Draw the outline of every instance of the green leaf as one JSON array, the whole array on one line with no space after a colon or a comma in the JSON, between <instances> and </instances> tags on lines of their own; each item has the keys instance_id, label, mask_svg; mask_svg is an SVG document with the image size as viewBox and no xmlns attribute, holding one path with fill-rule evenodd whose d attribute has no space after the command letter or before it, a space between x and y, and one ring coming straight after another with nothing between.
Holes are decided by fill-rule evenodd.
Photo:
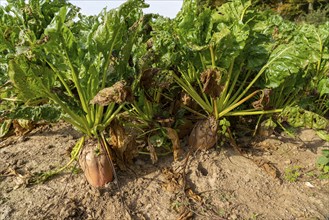
<instances>
[{"instance_id":1,"label":"green leaf","mask_svg":"<svg viewBox=\"0 0 329 220\"><path fill-rule=\"evenodd\" d=\"M329 166L324 166L323 169L324 174L325 173L329 173ZM327 178L329 178L328 176Z\"/></svg>"},{"instance_id":2,"label":"green leaf","mask_svg":"<svg viewBox=\"0 0 329 220\"><path fill-rule=\"evenodd\" d=\"M241 23L242 22L234 22L230 27L226 27L225 25L219 25L218 28L222 33L224 29L226 33L226 34L220 42L216 42L215 46L216 54L218 54L217 61L218 65L221 67L228 69L237 57L242 53L246 46L247 41L249 37L250 31L249 26ZM229 28L229 35L227 30Z\"/></svg>"},{"instance_id":3,"label":"green leaf","mask_svg":"<svg viewBox=\"0 0 329 220\"><path fill-rule=\"evenodd\" d=\"M44 120L50 122L57 122L61 116L61 112L59 108L47 104L39 106L24 106L13 109L10 113L5 116L12 119L23 119L37 122L38 121Z\"/></svg>"},{"instance_id":4,"label":"green leaf","mask_svg":"<svg viewBox=\"0 0 329 220\"><path fill-rule=\"evenodd\" d=\"M269 88L275 88L281 85L285 80L287 78L292 75L296 75L303 69L307 66L308 62L307 55L300 49L303 47L302 45L290 44L287 45L283 44L274 49L269 58L269 64L267 70L265 71L266 79L266 86Z\"/></svg>"},{"instance_id":5,"label":"green leaf","mask_svg":"<svg viewBox=\"0 0 329 220\"><path fill-rule=\"evenodd\" d=\"M329 142L329 136L328 132L324 130L319 130L321 131L317 131L317 134L321 139L326 141Z\"/></svg>"},{"instance_id":6,"label":"green leaf","mask_svg":"<svg viewBox=\"0 0 329 220\"><path fill-rule=\"evenodd\" d=\"M211 37L213 26L213 22L212 15L214 12L208 7L204 4L201 3L201 1L194 0L192 1L184 1L181 11L177 15L174 20L175 29L179 36L182 44L186 44L190 47L199 49L208 44Z\"/></svg>"},{"instance_id":7,"label":"green leaf","mask_svg":"<svg viewBox=\"0 0 329 220\"><path fill-rule=\"evenodd\" d=\"M242 22L244 19L247 12L247 10L251 5L251 1L249 0L237 0L233 1L229 1L221 6L218 10L216 17L221 23L225 23L229 25L236 22Z\"/></svg>"},{"instance_id":8,"label":"green leaf","mask_svg":"<svg viewBox=\"0 0 329 220\"><path fill-rule=\"evenodd\" d=\"M123 77L133 76L134 70L129 64L129 60L141 30L142 7L146 6L143 0L130 0L121 5L118 9L114 9L109 11L105 9L98 15L93 17L80 16L80 20L75 23L69 17L69 7L62 7L53 19L51 24L46 28L45 33L49 39L42 47L40 55L52 69L58 80L56 83L56 88L65 88L65 92L61 91L57 92L54 97L52 94L49 98L61 106L65 113L63 117L68 121L81 129L89 135L96 135L99 130L105 129L105 125L108 125L118 111L122 106L120 107L112 103L106 109L102 106L91 104L89 103L100 90L111 85ZM83 110L82 114L78 109Z\"/></svg>"},{"instance_id":9,"label":"green leaf","mask_svg":"<svg viewBox=\"0 0 329 220\"><path fill-rule=\"evenodd\" d=\"M285 107L281 113L280 115L281 119L287 122L292 126L297 127L305 127L315 129L321 129L323 130L328 129L329 125L329 120L315 113L308 111L305 110L297 106L293 107Z\"/></svg>"},{"instance_id":10,"label":"green leaf","mask_svg":"<svg viewBox=\"0 0 329 220\"><path fill-rule=\"evenodd\" d=\"M323 149L322 151L322 155L326 157L329 157L329 149Z\"/></svg>"},{"instance_id":11,"label":"green leaf","mask_svg":"<svg viewBox=\"0 0 329 220\"><path fill-rule=\"evenodd\" d=\"M10 119L6 119L8 120L4 120L0 122L0 138L4 137L5 136L9 133L12 122L12 120Z\"/></svg>"},{"instance_id":12,"label":"green leaf","mask_svg":"<svg viewBox=\"0 0 329 220\"><path fill-rule=\"evenodd\" d=\"M28 100L34 98L48 97L47 94L50 90L55 80L55 75L52 70L47 67L43 65L38 65L31 62L27 60L24 56L21 56L9 62L8 73L10 79L14 85L17 90L18 90L20 95L23 99Z\"/></svg>"},{"instance_id":13,"label":"green leaf","mask_svg":"<svg viewBox=\"0 0 329 220\"><path fill-rule=\"evenodd\" d=\"M152 145L156 147L160 147L164 144L165 140L165 139L162 135L156 134L154 135L153 135L149 137L149 141Z\"/></svg>"},{"instance_id":14,"label":"green leaf","mask_svg":"<svg viewBox=\"0 0 329 220\"><path fill-rule=\"evenodd\" d=\"M316 163L319 165L324 166L328 164L329 164L329 157L323 156L322 156L318 158Z\"/></svg>"},{"instance_id":15,"label":"green leaf","mask_svg":"<svg viewBox=\"0 0 329 220\"><path fill-rule=\"evenodd\" d=\"M320 97L326 94L329 95L329 78L325 78L321 80L320 81L318 85L317 89L320 94Z\"/></svg>"}]
</instances>

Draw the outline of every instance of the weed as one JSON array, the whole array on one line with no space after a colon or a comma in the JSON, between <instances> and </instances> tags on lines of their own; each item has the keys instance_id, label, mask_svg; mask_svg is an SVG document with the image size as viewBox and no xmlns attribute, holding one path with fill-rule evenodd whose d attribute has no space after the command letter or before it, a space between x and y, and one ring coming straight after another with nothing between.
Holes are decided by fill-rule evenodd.
<instances>
[{"instance_id":1,"label":"weed","mask_svg":"<svg viewBox=\"0 0 329 220\"><path fill-rule=\"evenodd\" d=\"M225 217L227 213L226 213L225 209L221 208L219 208L216 212L217 215L221 217Z\"/></svg>"},{"instance_id":2,"label":"weed","mask_svg":"<svg viewBox=\"0 0 329 220\"><path fill-rule=\"evenodd\" d=\"M290 182L296 182L297 180L301 175L300 170L301 172L301 167L296 165L288 167L285 170L285 174L284 176L285 180L289 181Z\"/></svg>"},{"instance_id":3,"label":"weed","mask_svg":"<svg viewBox=\"0 0 329 220\"><path fill-rule=\"evenodd\" d=\"M323 149L322 152L322 156L319 157L316 162L317 166L323 173L324 174L328 174L329 176L329 149Z\"/></svg>"},{"instance_id":4,"label":"weed","mask_svg":"<svg viewBox=\"0 0 329 220\"><path fill-rule=\"evenodd\" d=\"M261 214L253 213L252 213L250 218L248 219L251 220L257 220L260 215Z\"/></svg>"},{"instance_id":5,"label":"weed","mask_svg":"<svg viewBox=\"0 0 329 220\"><path fill-rule=\"evenodd\" d=\"M327 174L323 173L319 175L319 179L322 180L329 179L329 173L325 173Z\"/></svg>"}]
</instances>

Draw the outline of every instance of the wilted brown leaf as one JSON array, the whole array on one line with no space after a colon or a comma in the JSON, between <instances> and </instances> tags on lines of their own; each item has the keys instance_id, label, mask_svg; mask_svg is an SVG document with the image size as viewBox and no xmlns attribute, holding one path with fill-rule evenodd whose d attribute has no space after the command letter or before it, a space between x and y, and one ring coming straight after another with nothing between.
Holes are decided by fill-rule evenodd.
<instances>
[{"instance_id":1,"label":"wilted brown leaf","mask_svg":"<svg viewBox=\"0 0 329 220\"><path fill-rule=\"evenodd\" d=\"M165 168L162 170L162 174L165 180L162 185L162 186L166 191L173 192L177 192L185 187L184 184L183 174L176 172L171 168Z\"/></svg>"},{"instance_id":2,"label":"wilted brown leaf","mask_svg":"<svg viewBox=\"0 0 329 220\"><path fill-rule=\"evenodd\" d=\"M188 119L185 118L179 121L179 125L177 126L178 134L179 138L183 138L191 133L192 130L194 126L193 125L192 121Z\"/></svg>"},{"instance_id":3,"label":"wilted brown leaf","mask_svg":"<svg viewBox=\"0 0 329 220\"><path fill-rule=\"evenodd\" d=\"M277 179L279 175L279 173L277 169L271 162L264 159L255 159L253 160L256 165L261 168L270 176L275 179Z\"/></svg>"},{"instance_id":4,"label":"wilted brown leaf","mask_svg":"<svg viewBox=\"0 0 329 220\"><path fill-rule=\"evenodd\" d=\"M180 157L182 154L182 150L180 146L179 136L178 135L176 131L177 130L175 130L171 128L166 128L168 137L171 141L173 146L172 149L173 147L173 152L174 160L177 161Z\"/></svg>"},{"instance_id":5,"label":"wilted brown leaf","mask_svg":"<svg viewBox=\"0 0 329 220\"><path fill-rule=\"evenodd\" d=\"M221 92L223 88L220 83L221 79L221 72L217 69L208 69L201 73L200 80L202 82L203 86L203 92L207 94L213 98L219 97Z\"/></svg>"},{"instance_id":6,"label":"wilted brown leaf","mask_svg":"<svg viewBox=\"0 0 329 220\"><path fill-rule=\"evenodd\" d=\"M177 105L176 108L180 108L181 105L186 106L194 110L196 110L200 109L200 107L194 99L192 99L190 95L183 91L184 92L181 92L179 99L176 105Z\"/></svg>"},{"instance_id":7,"label":"wilted brown leaf","mask_svg":"<svg viewBox=\"0 0 329 220\"><path fill-rule=\"evenodd\" d=\"M113 85L111 87L105 88L99 91L97 95L89 102L92 104L97 104L103 106L105 106L112 102L114 102L120 104L127 101L129 102L133 100L132 92L130 87L128 86L127 85L126 81L122 80L117 82Z\"/></svg>"},{"instance_id":8,"label":"wilted brown leaf","mask_svg":"<svg viewBox=\"0 0 329 220\"><path fill-rule=\"evenodd\" d=\"M119 121L115 120L111 123L110 128L110 138L112 146L112 148L114 151L116 155L117 159L116 161L121 170L126 168L125 164L127 163L131 163L133 158L134 158L138 155L138 151L136 142L134 137L133 134L128 134L123 126Z\"/></svg>"},{"instance_id":9,"label":"wilted brown leaf","mask_svg":"<svg viewBox=\"0 0 329 220\"><path fill-rule=\"evenodd\" d=\"M156 119L156 123L157 122L163 127L170 127L174 124L175 120L172 118L165 118L163 119Z\"/></svg>"},{"instance_id":10,"label":"wilted brown leaf","mask_svg":"<svg viewBox=\"0 0 329 220\"><path fill-rule=\"evenodd\" d=\"M275 122L272 121L272 119L268 119L264 121L259 125L259 126L257 130L257 134L261 136L268 137L273 134L274 131L276 126Z\"/></svg>"},{"instance_id":11,"label":"wilted brown leaf","mask_svg":"<svg viewBox=\"0 0 329 220\"><path fill-rule=\"evenodd\" d=\"M30 180L32 177L31 173L28 171L18 170L11 168L7 168L7 169L0 172L1 177L5 177L12 176L16 177L14 180L14 181L16 185L12 188L15 190L21 187L22 186L26 186L29 184Z\"/></svg>"},{"instance_id":12,"label":"wilted brown leaf","mask_svg":"<svg viewBox=\"0 0 329 220\"><path fill-rule=\"evenodd\" d=\"M153 77L161 70L158 68L147 68L149 69L145 69L142 73L141 80L140 78L140 83L143 88L148 89L155 86L155 81Z\"/></svg>"},{"instance_id":13,"label":"wilted brown leaf","mask_svg":"<svg viewBox=\"0 0 329 220\"><path fill-rule=\"evenodd\" d=\"M182 92L181 94L181 98L182 104L186 106L190 106L190 105L192 101L192 100L191 96L186 93L187 92Z\"/></svg>"},{"instance_id":14,"label":"wilted brown leaf","mask_svg":"<svg viewBox=\"0 0 329 220\"><path fill-rule=\"evenodd\" d=\"M184 207L186 206L182 207L181 212L180 211L179 216L176 220L187 220L192 218L194 214L193 212L186 207Z\"/></svg>"},{"instance_id":15,"label":"wilted brown leaf","mask_svg":"<svg viewBox=\"0 0 329 220\"><path fill-rule=\"evenodd\" d=\"M188 197L189 198L195 201L196 202L200 203L202 202L202 198L198 195L190 188L186 190L185 191L185 192Z\"/></svg>"},{"instance_id":16,"label":"wilted brown leaf","mask_svg":"<svg viewBox=\"0 0 329 220\"><path fill-rule=\"evenodd\" d=\"M32 121L23 119L16 119L12 121L13 125L14 131L17 137L18 136L22 136L28 133L32 130L33 130L35 126Z\"/></svg>"},{"instance_id":17,"label":"wilted brown leaf","mask_svg":"<svg viewBox=\"0 0 329 220\"><path fill-rule=\"evenodd\" d=\"M216 119L212 116L211 116L207 119L198 121L194 127L189 137L189 145L192 150L196 151L200 149L201 150L207 150L214 146L216 144L217 140L217 130L218 124Z\"/></svg>"},{"instance_id":18,"label":"wilted brown leaf","mask_svg":"<svg viewBox=\"0 0 329 220\"><path fill-rule=\"evenodd\" d=\"M154 164L158 161L158 159L154 146L151 144L150 143L147 147L147 148L150 153L150 157L152 161L153 165Z\"/></svg>"},{"instance_id":19,"label":"wilted brown leaf","mask_svg":"<svg viewBox=\"0 0 329 220\"><path fill-rule=\"evenodd\" d=\"M270 98L270 91L272 90L268 89L265 89L260 92L262 92L259 99L258 100L253 102L252 105L255 109L259 110L263 109L269 104Z\"/></svg>"}]
</instances>

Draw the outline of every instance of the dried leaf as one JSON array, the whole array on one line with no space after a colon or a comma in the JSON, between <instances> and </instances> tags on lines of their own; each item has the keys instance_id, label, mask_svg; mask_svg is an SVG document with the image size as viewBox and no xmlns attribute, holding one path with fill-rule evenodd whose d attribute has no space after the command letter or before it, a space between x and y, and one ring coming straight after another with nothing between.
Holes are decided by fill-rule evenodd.
<instances>
[{"instance_id":1,"label":"dried leaf","mask_svg":"<svg viewBox=\"0 0 329 220\"><path fill-rule=\"evenodd\" d=\"M262 89L262 93L259 99L259 100L253 102L252 105L255 109L259 110L263 109L269 104L270 98L270 91L272 90L268 89L264 89L263 91Z\"/></svg>"},{"instance_id":2,"label":"dried leaf","mask_svg":"<svg viewBox=\"0 0 329 220\"><path fill-rule=\"evenodd\" d=\"M132 93L131 89L124 80L116 82L114 85L110 86L112 87L105 88L99 91L97 95L89 102L92 104L98 104L102 106L105 106L112 102L114 102L120 104L126 102L126 101L131 102L133 99Z\"/></svg>"},{"instance_id":3,"label":"dried leaf","mask_svg":"<svg viewBox=\"0 0 329 220\"><path fill-rule=\"evenodd\" d=\"M113 150L114 149L115 149L120 152L121 155L123 155L123 153L126 149L126 145L124 144L125 136L125 131L124 127L116 120L113 120L110 126L110 137Z\"/></svg>"},{"instance_id":4,"label":"dried leaf","mask_svg":"<svg viewBox=\"0 0 329 220\"><path fill-rule=\"evenodd\" d=\"M157 122L163 127L170 127L174 124L175 120L172 118L165 118L163 119L156 119L156 123Z\"/></svg>"},{"instance_id":5,"label":"dried leaf","mask_svg":"<svg viewBox=\"0 0 329 220\"><path fill-rule=\"evenodd\" d=\"M276 168L271 164L269 163L265 163L262 167L271 177L276 178L278 177Z\"/></svg>"},{"instance_id":6,"label":"dried leaf","mask_svg":"<svg viewBox=\"0 0 329 220\"><path fill-rule=\"evenodd\" d=\"M22 136L30 132L35 126L32 121L23 119L16 119L12 121L14 122L13 123L14 131L17 137L18 136Z\"/></svg>"},{"instance_id":7,"label":"dried leaf","mask_svg":"<svg viewBox=\"0 0 329 220\"><path fill-rule=\"evenodd\" d=\"M190 106L192 101L192 100L191 96L186 93L187 92L182 92L181 95L181 100L183 104L183 105L188 106Z\"/></svg>"},{"instance_id":8,"label":"dried leaf","mask_svg":"<svg viewBox=\"0 0 329 220\"><path fill-rule=\"evenodd\" d=\"M177 161L180 157L182 154L182 150L180 146L179 135L178 137L177 131L171 128L166 128L168 137L171 141L173 146L173 153L174 161Z\"/></svg>"},{"instance_id":9,"label":"dried leaf","mask_svg":"<svg viewBox=\"0 0 329 220\"><path fill-rule=\"evenodd\" d=\"M178 125L176 129L178 130L178 135L180 139L181 139L190 134L194 126L191 120L185 118L180 120L179 119Z\"/></svg>"},{"instance_id":10,"label":"dried leaf","mask_svg":"<svg viewBox=\"0 0 329 220\"><path fill-rule=\"evenodd\" d=\"M148 89L155 86L155 82L154 77L160 70L159 68L147 68L149 69L145 69L142 73L141 80L140 78L140 83L143 88Z\"/></svg>"},{"instance_id":11,"label":"dried leaf","mask_svg":"<svg viewBox=\"0 0 329 220\"><path fill-rule=\"evenodd\" d=\"M269 161L262 159L255 159L253 160L256 165L261 168L269 175L273 178L276 179L278 179L279 173L276 167Z\"/></svg>"},{"instance_id":12,"label":"dried leaf","mask_svg":"<svg viewBox=\"0 0 329 220\"><path fill-rule=\"evenodd\" d=\"M216 119L212 116L211 115L208 119L202 120L197 122L192 131L189 137L189 147L195 151L199 150L207 150L214 146L216 144L217 140L217 132L218 124Z\"/></svg>"},{"instance_id":13,"label":"dried leaf","mask_svg":"<svg viewBox=\"0 0 329 220\"><path fill-rule=\"evenodd\" d=\"M190 95L184 91L180 94L180 98L178 102L180 107L182 105L183 105L193 109L195 110L200 108L200 107L194 99L192 99Z\"/></svg>"},{"instance_id":14,"label":"dried leaf","mask_svg":"<svg viewBox=\"0 0 329 220\"><path fill-rule=\"evenodd\" d=\"M112 148L114 151L116 155L116 161L120 169L124 170L126 169L126 165L124 164L131 163L132 163L133 158L135 158L138 154L137 143L136 145L135 137L131 134L127 134L126 129L116 120L115 120L111 123L110 128L111 126L110 133L110 138L112 146Z\"/></svg>"},{"instance_id":15,"label":"dried leaf","mask_svg":"<svg viewBox=\"0 0 329 220\"><path fill-rule=\"evenodd\" d=\"M15 190L21 187L22 186L27 186L29 184L29 180L30 180L32 176L31 175L28 171L26 172L21 171L23 170L16 170L12 168L9 168L5 174L7 176L15 176L16 178L15 177L14 181L16 185L12 188Z\"/></svg>"},{"instance_id":16,"label":"dried leaf","mask_svg":"<svg viewBox=\"0 0 329 220\"><path fill-rule=\"evenodd\" d=\"M201 201L202 203L202 198L198 195L190 188L185 191L185 192L188 197L196 202L200 203Z\"/></svg>"},{"instance_id":17,"label":"dried leaf","mask_svg":"<svg viewBox=\"0 0 329 220\"><path fill-rule=\"evenodd\" d=\"M180 213L178 218L176 219L179 220L187 220L192 218L194 214L193 212L186 207L183 207L182 211Z\"/></svg>"},{"instance_id":18,"label":"dried leaf","mask_svg":"<svg viewBox=\"0 0 329 220\"><path fill-rule=\"evenodd\" d=\"M266 137L268 137L273 134L274 131L277 125L276 124L271 118L270 118L266 120L261 123L257 131L258 135Z\"/></svg>"},{"instance_id":19,"label":"dried leaf","mask_svg":"<svg viewBox=\"0 0 329 220\"><path fill-rule=\"evenodd\" d=\"M221 74L220 70L216 69L208 69L201 73L200 79L203 85L203 92L207 94L213 98L215 98L219 97L223 89L223 87L220 83L221 79Z\"/></svg>"},{"instance_id":20,"label":"dried leaf","mask_svg":"<svg viewBox=\"0 0 329 220\"><path fill-rule=\"evenodd\" d=\"M166 191L173 192L177 192L182 189L184 188L184 184L183 175L180 173L173 171L173 169L171 168L165 168L162 170L162 174L165 180L162 184L162 186Z\"/></svg>"},{"instance_id":21,"label":"dried leaf","mask_svg":"<svg viewBox=\"0 0 329 220\"><path fill-rule=\"evenodd\" d=\"M154 146L151 144L150 143L147 147L147 148L150 153L150 157L152 161L153 165L154 164L158 161L158 159Z\"/></svg>"}]
</instances>

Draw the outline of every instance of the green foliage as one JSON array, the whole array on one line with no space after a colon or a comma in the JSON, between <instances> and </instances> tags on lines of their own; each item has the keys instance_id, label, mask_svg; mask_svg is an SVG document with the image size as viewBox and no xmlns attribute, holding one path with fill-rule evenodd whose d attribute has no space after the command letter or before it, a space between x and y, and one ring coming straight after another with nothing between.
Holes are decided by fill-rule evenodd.
<instances>
[{"instance_id":1,"label":"green foliage","mask_svg":"<svg viewBox=\"0 0 329 220\"><path fill-rule=\"evenodd\" d=\"M327 130L329 127L329 121L325 118L315 113L308 111L305 110L297 106L295 107L285 107L279 116L283 119L281 120L288 122L291 126L296 127L304 127L319 130Z\"/></svg>"},{"instance_id":2,"label":"green foliage","mask_svg":"<svg viewBox=\"0 0 329 220\"><path fill-rule=\"evenodd\" d=\"M1 114L1 118L5 118L26 119L36 121L41 120L56 121L59 117L60 113L55 107L47 106L38 106L42 103L48 102L47 100L38 98L43 97L43 87L39 87L42 79L47 87L54 82L54 78L49 71L46 65L29 65L28 62L33 61L35 55L32 51L46 40L42 35L47 26L51 23L52 19L61 7L66 6L70 8L70 17L72 18L76 15L78 11L76 7L64 1L45 1L31 0L27 3L26 1L8 1L8 6L0 6L0 30L1 34L0 39L0 93L1 103L0 108ZM22 88L22 92L17 93L13 88L13 81L10 81L10 77L14 77L14 84ZM20 60L14 60L15 57L23 54L26 56ZM39 78L33 76L40 74ZM18 65L13 65L16 61ZM14 75L13 71L18 71ZM26 77L23 73L21 72L26 72ZM28 84L30 86L24 87ZM7 126L9 129L11 126Z\"/></svg>"},{"instance_id":3,"label":"green foliage","mask_svg":"<svg viewBox=\"0 0 329 220\"><path fill-rule=\"evenodd\" d=\"M322 152L322 156L321 156L317 159L316 163L319 169L325 174L329 174L329 149L323 149Z\"/></svg>"},{"instance_id":4,"label":"green foliage","mask_svg":"<svg viewBox=\"0 0 329 220\"><path fill-rule=\"evenodd\" d=\"M254 11L249 9L251 5L250 1L238 1L226 3L216 10L212 10L208 8L200 9L198 13L207 13L206 17L193 15L193 7L197 7L198 1L184 1L183 11L175 18L174 23L177 30L177 34L181 40L183 44L182 48L186 50L182 54L189 54L190 49L195 53L190 56L189 62L180 68L181 77L174 75L176 81L202 108L208 114L213 114L218 118L228 115L263 114L264 112L254 112L250 109L246 108L243 104L262 91L253 87L260 77L266 73L268 77L268 85L284 81L285 76L278 73L279 65L284 60L287 62L286 67L290 68L291 64L284 59L290 50L286 46L279 47L271 53L270 50L272 43L267 43L271 46L264 47L266 41L258 31L255 18ZM201 74L208 69L213 69L220 75L220 79L218 78L217 86L222 88L218 97L209 97L204 92L204 86L200 80ZM201 35L192 31L197 28L179 26L183 22L190 22L190 25L202 23L205 28L207 35L199 36ZM233 110L244 107L243 111L232 112Z\"/></svg>"},{"instance_id":5,"label":"green foliage","mask_svg":"<svg viewBox=\"0 0 329 220\"><path fill-rule=\"evenodd\" d=\"M326 0L271 0L259 1L257 0L256 3L258 5L264 10L264 8L269 8L278 12L279 14L287 19L312 23L317 24L326 21L327 16L328 12L327 10Z\"/></svg>"},{"instance_id":6,"label":"green foliage","mask_svg":"<svg viewBox=\"0 0 329 220\"><path fill-rule=\"evenodd\" d=\"M227 119L223 118L224 119L219 120L219 130L218 132L220 136L220 139L219 146L223 146L225 142L226 141L230 139L231 137L229 132L229 128L231 125L229 121Z\"/></svg>"},{"instance_id":7,"label":"green foliage","mask_svg":"<svg viewBox=\"0 0 329 220\"><path fill-rule=\"evenodd\" d=\"M21 106L11 110L10 112L5 114L5 117L12 119L20 119L31 120L36 122L39 121L44 120L48 122L54 122L58 121L61 115L61 113L60 109L48 104L43 104L45 105L33 106Z\"/></svg>"},{"instance_id":8,"label":"green foliage","mask_svg":"<svg viewBox=\"0 0 329 220\"><path fill-rule=\"evenodd\" d=\"M28 4L22 0L16 1L10 0L8 6L0 8L0 57L0 77L1 117L11 119L22 119L56 121L61 117L70 123L87 136L96 138L109 127L112 120L123 110L133 115L133 124L147 133L144 129L161 131L164 126L160 119L172 119L178 121L188 114L201 117L215 116L219 123L219 134L229 139L230 116L260 115L280 113L278 122L285 121L295 127L307 127L318 130L320 136L325 139L329 125L326 115L329 111L329 21L313 24L301 22L297 23L286 20L272 11L260 10L249 0L223 1L185 0L182 9L174 19L165 18L154 14L143 15L142 9L148 6L141 0L130 0L114 10L104 10L98 15L88 17L80 14L77 8L64 0L46 1L30 0ZM90 101L104 89L108 89L121 80L125 80L134 98L120 102L110 102L106 107ZM167 147L165 135L152 132L148 140L154 146ZM4 136L10 127L10 120L1 120L0 136ZM295 168L288 172L289 179L294 181L299 175L299 169ZM192 99L192 104L183 103L180 96L187 93L186 97ZM81 148L81 141L74 151Z\"/></svg>"},{"instance_id":9,"label":"green foliage","mask_svg":"<svg viewBox=\"0 0 329 220\"><path fill-rule=\"evenodd\" d=\"M302 167L294 165L296 166L287 167L285 170L284 178L288 181L291 182L296 182L301 175L301 168Z\"/></svg>"},{"instance_id":10,"label":"green foliage","mask_svg":"<svg viewBox=\"0 0 329 220\"><path fill-rule=\"evenodd\" d=\"M13 84L19 91L19 96L24 100L28 100L32 98L30 97L36 98L40 98L47 97L47 92L51 90L51 87L54 83L55 79L55 75L50 68L45 65L40 65L33 63L23 56L21 56L17 59L13 60L15 59L9 61L9 66L8 75Z\"/></svg>"},{"instance_id":11,"label":"green foliage","mask_svg":"<svg viewBox=\"0 0 329 220\"><path fill-rule=\"evenodd\" d=\"M9 76L21 96L25 99L33 97L47 98L60 107L63 112L63 118L74 125L78 129L89 136L96 136L109 125L111 121L122 106L112 103L106 108L89 102L102 89L109 86L118 80L122 79L129 70L128 62L133 45L140 28L140 18L142 14L141 8L146 5L142 1L128 1L117 10L103 11L97 16L93 17L80 16L78 21L74 22L70 5L66 5L58 9L51 22L45 29L41 37L45 41L31 45L28 52L17 55L9 64ZM30 52L34 56L29 56Z\"/></svg>"},{"instance_id":12,"label":"green foliage","mask_svg":"<svg viewBox=\"0 0 329 220\"><path fill-rule=\"evenodd\" d=\"M3 138L4 137L9 133L12 121L13 120L8 119L6 120L0 121L0 138Z\"/></svg>"}]
</instances>

